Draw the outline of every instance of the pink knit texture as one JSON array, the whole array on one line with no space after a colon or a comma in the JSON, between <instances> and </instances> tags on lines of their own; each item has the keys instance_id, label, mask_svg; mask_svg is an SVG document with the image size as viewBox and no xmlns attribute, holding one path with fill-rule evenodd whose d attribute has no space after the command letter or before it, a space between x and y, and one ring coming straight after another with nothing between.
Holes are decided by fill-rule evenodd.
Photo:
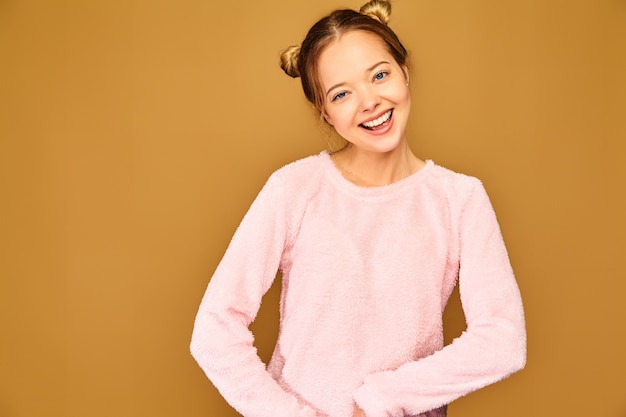
<instances>
[{"instance_id":1,"label":"pink knit texture","mask_svg":"<svg viewBox=\"0 0 626 417\"><path fill-rule=\"evenodd\" d=\"M413 175L389 186L369 188L356 186L343 178L325 152L282 167L271 176L246 214L213 276L198 311L191 343L191 353L227 401L245 417L351 417L356 403L370 417L445 416L445 405L458 398L522 369L526 358L526 333L521 299L491 202L479 180L437 166L431 161ZM255 319L263 296L270 287L279 268L283 276L280 335L268 367L258 358L248 326ZM468 329L449 346L443 347L442 312L458 279Z\"/></svg>"}]
</instances>

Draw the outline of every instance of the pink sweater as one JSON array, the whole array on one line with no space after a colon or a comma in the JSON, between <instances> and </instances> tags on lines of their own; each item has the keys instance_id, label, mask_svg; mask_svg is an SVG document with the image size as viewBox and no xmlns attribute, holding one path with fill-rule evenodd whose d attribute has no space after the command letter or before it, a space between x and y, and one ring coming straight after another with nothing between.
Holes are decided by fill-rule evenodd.
<instances>
[{"instance_id":1,"label":"pink sweater","mask_svg":"<svg viewBox=\"0 0 626 417\"><path fill-rule=\"evenodd\" d=\"M388 186L369 188L357 186L344 179L325 152L285 166L271 176L239 226L208 287L197 314L191 345L192 354L227 401L245 417L351 417L356 402L369 417L446 416L446 403L508 376L525 366L526 338L522 302L495 215L483 186L477 179L453 172L428 161L425 167L409 177ZM257 314L263 296L270 287L279 268L283 277L280 334L268 367L258 358L248 326ZM443 347L442 313L458 277L467 330L449 346Z\"/></svg>"}]
</instances>

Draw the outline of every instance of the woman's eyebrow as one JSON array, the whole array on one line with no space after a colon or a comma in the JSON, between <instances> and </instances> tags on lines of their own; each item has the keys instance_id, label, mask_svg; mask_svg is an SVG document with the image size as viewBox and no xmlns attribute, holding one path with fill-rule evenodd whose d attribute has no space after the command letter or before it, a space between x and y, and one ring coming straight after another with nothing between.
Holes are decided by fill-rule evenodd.
<instances>
[{"instance_id":1,"label":"woman's eyebrow","mask_svg":"<svg viewBox=\"0 0 626 417\"><path fill-rule=\"evenodd\" d=\"M389 64L389 62L385 61L380 61L369 68L365 70L367 71L364 72L369 72L376 68L378 66L382 64Z\"/></svg>"}]
</instances>

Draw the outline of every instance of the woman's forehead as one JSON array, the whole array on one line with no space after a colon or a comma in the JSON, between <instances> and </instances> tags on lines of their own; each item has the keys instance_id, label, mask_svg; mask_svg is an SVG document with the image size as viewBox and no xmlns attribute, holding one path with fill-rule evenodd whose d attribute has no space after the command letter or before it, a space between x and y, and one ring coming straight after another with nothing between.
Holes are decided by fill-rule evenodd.
<instances>
[{"instance_id":1,"label":"woman's forehead","mask_svg":"<svg viewBox=\"0 0 626 417\"><path fill-rule=\"evenodd\" d=\"M324 48L319 57L318 62L318 70L322 83L333 83L332 79L338 77L361 74L369 70L378 63L383 61L388 62L395 62L382 41L377 35L362 31L352 31L343 35L338 39Z\"/></svg>"}]
</instances>

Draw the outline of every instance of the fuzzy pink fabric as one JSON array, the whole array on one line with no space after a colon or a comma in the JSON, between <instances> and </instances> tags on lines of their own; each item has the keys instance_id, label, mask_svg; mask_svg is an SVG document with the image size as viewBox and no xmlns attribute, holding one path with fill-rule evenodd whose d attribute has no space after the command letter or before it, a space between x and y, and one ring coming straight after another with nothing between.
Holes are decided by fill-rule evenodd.
<instances>
[{"instance_id":1,"label":"fuzzy pink fabric","mask_svg":"<svg viewBox=\"0 0 626 417\"><path fill-rule=\"evenodd\" d=\"M447 170L429 161L421 170L406 179L384 187L364 188L344 180L326 152L284 166L272 175L246 214L213 276L198 311L191 343L191 353L227 401L245 417L351 417L356 402L369 417L446 416L445 405L468 393L502 379L524 367L526 356L526 333L521 299L492 206L480 180ZM280 334L271 362L266 366L257 355L248 326L255 319L262 297L271 285L279 268L283 276ZM450 345L443 347L442 312L458 279L468 329Z\"/></svg>"}]
</instances>

